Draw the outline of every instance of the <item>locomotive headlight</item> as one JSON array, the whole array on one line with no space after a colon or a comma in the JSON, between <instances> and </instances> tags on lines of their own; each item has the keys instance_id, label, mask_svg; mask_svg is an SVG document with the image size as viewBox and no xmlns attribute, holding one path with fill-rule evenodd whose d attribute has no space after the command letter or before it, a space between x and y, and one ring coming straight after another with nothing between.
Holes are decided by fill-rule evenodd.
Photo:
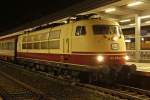
<instances>
[{"instance_id":1,"label":"locomotive headlight","mask_svg":"<svg viewBox=\"0 0 150 100\"><path fill-rule=\"evenodd\" d=\"M116 37L115 35L113 38L114 41L117 41L118 39L117 35Z\"/></svg>"},{"instance_id":2,"label":"locomotive headlight","mask_svg":"<svg viewBox=\"0 0 150 100\"><path fill-rule=\"evenodd\" d=\"M125 56L124 58L125 60L129 60L129 56Z\"/></svg>"},{"instance_id":3,"label":"locomotive headlight","mask_svg":"<svg viewBox=\"0 0 150 100\"><path fill-rule=\"evenodd\" d=\"M104 57L102 56L97 56L97 60L100 62L102 62L104 59Z\"/></svg>"}]
</instances>

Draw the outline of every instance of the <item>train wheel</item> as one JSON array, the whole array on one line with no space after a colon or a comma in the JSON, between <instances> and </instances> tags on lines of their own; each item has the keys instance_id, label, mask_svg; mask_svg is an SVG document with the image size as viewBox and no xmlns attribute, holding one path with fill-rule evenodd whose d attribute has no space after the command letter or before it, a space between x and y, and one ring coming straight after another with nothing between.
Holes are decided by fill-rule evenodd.
<instances>
[{"instance_id":1,"label":"train wheel","mask_svg":"<svg viewBox=\"0 0 150 100\"><path fill-rule=\"evenodd\" d=\"M36 68L34 67L33 66L31 70L33 71L36 71Z\"/></svg>"},{"instance_id":2,"label":"train wheel","mask_svg":"<svg viewBox=\"0 0 150 100\"><path fill-rule=\"evenodd\" d=\"M80 81L80 77L79 76L80 72L78 71L71 71L71 75L70 76L73 81L78 82Z\"/></svg>"},{"instance_id":3,"label":"train wheel","mask_svg":"<svg viewBox=\"0 0 150 100\"><path fill-rule=\"evenodd\" d=\"M38 72L40 69L40 65L38 64L36 64L35 67Z\"/></svg>"},{"instance_id":4,"label":"train wheel","mask_svg":"<svg viewBox=\"0 0 150 100\"><path fill-rule=\"evenodd\" d=\"M44 71L43 72L45 71L45 66L43 65L39 65L40 67L40 71Z\"/></svg>"},{"instance_id":5,"label":"train wheel","mask_svg":"<svg viewBox=\"0 0 150 100\"><path fill-rule=\"evenodd\" d=\"M49 71L47 73L53 76L54 76L54 71L52 67L47 67L47 71Z\"/></svg>"}]
</instances>

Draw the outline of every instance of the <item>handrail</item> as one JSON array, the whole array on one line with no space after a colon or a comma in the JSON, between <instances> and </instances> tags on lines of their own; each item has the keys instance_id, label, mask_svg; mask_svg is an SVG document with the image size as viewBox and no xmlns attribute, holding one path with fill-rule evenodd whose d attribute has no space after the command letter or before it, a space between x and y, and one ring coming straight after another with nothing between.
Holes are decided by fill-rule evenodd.
<instances>
[{"instance_id":1,"label":"handrail","mask_svg":"<svg viewBox=\"0 0 150 100\"><path fill-rule=\"evenodd\" d=\"M150 50L127 50L127 54L130 58L131 62L132 61L136 59L136 53L139 53L140 57L139 61L140 60L141 61L145 61L149 60L150 62Z\"/></svg>"}]
</instances>

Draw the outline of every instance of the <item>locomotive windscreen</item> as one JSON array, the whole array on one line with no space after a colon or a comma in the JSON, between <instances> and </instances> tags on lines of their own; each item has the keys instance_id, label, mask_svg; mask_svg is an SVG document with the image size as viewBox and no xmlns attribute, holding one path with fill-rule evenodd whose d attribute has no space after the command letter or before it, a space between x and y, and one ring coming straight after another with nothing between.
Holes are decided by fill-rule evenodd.
<instances>
[{"instance_id":1,"label":"locomotive windscreen","mask_svg":"<svg viewBox=\"0 0 150 100\"><path fill-rule=\"evenodd\" d=\"M119 36L120 36L121 33L122 35L122 31L120 27L115 25L93 25L93 30L94 34L98 35L107 34L115 34Z\"/></svg>"}]
</instances>

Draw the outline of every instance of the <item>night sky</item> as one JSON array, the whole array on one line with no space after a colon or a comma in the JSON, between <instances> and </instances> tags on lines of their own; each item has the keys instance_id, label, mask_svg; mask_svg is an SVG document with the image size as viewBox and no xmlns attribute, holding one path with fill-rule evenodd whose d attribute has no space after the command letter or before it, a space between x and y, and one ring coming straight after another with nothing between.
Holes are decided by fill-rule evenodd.
<instances>
[{"instance_id":1,"label":"night sky","mask_svg":"<svg viewBox=\"0 0 150 100\"><path fill-rule=\"evenodd\" d=\"M85 1L86 0L5 0L5 2L0 1L0 35L3 32L7 31L11 29L13 29L31 21L36 20L47 15L60 11L63 9L67 8L75 4Z\"/></svg>"}]
</instances>

